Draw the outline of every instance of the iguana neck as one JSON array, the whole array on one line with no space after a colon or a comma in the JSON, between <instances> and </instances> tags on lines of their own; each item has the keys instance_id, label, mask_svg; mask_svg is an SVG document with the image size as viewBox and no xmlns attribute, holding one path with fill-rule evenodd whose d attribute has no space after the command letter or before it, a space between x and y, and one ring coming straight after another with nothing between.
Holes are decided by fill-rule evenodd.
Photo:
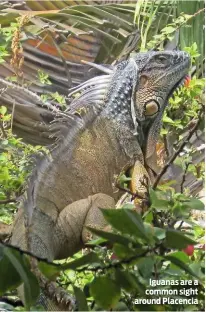
<instances>
[{"instance_id":1,"label":"iguana neck","mask_svg":"<svg viewBox=\"0 0 206 312\"><path fill-rule=\"evenodd\" d=\"M121 124L127 125L129 128L134 129L134 125L132 117L131 107L133 79L133 73L131 68L129 62L125 61L121 63L117 67L114 73L111 85L109 86L105 100L105 105L100 115L102 117L106 117L107 119L114 120L115 124L121 122Z\"/></svg>"},{"instance_id":2,"label":"iguana neck","mask_svg":"<svg viewBox=\"0 0 206 312\"><path fill-rule=\"evenodd\" d=\"M120 121L125 124L130 124L130 126L134 127L132 118L131 107L131 99L133 90L134 78L134 66L135 62L123 61L115 67L111 73L107 75L104 75L91 79L79 87L74 89L69 95L70 97L75 94L82 93L78 96L72 101L68 112L75 114L83 116L87 116L91 108L93 109L97 117L111 119L116 121Z\"/></svg>"}]
</instances>

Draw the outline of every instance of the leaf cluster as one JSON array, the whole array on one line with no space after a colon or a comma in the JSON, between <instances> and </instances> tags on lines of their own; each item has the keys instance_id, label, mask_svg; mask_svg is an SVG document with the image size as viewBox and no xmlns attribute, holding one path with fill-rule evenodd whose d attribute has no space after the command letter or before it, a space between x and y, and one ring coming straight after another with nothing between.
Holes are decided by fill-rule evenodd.
<instances>
[{"instance_id":1,"label":"leaf cluster","mask_svg":"<svg viewBox=\"0 0 206 312\"><path fill-rule=\"evenodd\" d=\"M49 263L39 259L39 269L47 278L52 280L64 271L76 297L78 305L81 310L116 309L123 304L126 305L129 297L129 309L135 309L132 303L135 298L144 298L146 289L150 286L149 279L176 279L180 280L195 279L199 281L199 296L201 302L203 279L204 281L204 261L198 249L190 259L182 250L189 245L197 245L199 237L203 235L201 228L195 224L194 230L192 227L191 210L203 210L204 206L201 201L195 198L189 198L179 193L174 193L171 189L164 191L150 189L150 207L143 217L135 211L135 207L116 209L103 209L102 213L107 221L114 229L110 232L89 228L91 232L102 239L90 243L89 248L94 247L94 251L87 251L82 257L78 254L74 260L56 264ZM23 254L19 251L2 245L1 249L2 257L0 261L0 269L10 267L6 274L12 274L12 278L7 278L7 283L0 284L0 293L16 288L22 281L29 291L30 287L35 289L26 299L27 305L31 307L38 295L38 284L29 269L28 255ZM102 245L103 244L111 247L105 249ZM183 223L191 226L183 228ZM81 278L89 272L89 277ZM18 272L21 267L24 273ZM176 307L170 307L174 312ZM72 278L71 271L75 274Z\"/></svg>"}]
</instances>

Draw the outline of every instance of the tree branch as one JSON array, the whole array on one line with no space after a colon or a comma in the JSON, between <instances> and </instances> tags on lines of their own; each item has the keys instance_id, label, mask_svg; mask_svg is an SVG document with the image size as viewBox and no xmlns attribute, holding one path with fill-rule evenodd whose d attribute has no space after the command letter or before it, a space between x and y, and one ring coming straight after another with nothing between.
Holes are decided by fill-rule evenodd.
<instances>
[{"instance_id":1,"label":"tree branch","mask_svg":"<svg viewBox=\"0 0 206 312\"><path fill-rule=\"evenodd\" d=\"M193 128L189 130L189 134L188 135L183 141L177 150L174 154L165 165L157 176L153 184L153 189L157 189L156 188L160 180L165 173L169 167L174 161L180 153L191 138L194 133L197 129L199 125L200 121L200 119L199 118L197 122L196 120L196 124L193 127Z\"/></svg>"},{"instance_id":2,"label":"tree branch","mask_svg":"<svg viewBox=\"0 0 206 312\"><path fill-rule=\"evenodd\" d=\"M42 258L35 255L33 253L29 251L23 250L20 248L9 244L1 240L0 239L0 244L2 244L4 246L18 251L22 254L24 254L32 257L39 261L46 262L48 264L50 264L57 267L60 267L60 264L54 263L50 261L49 262L46 258Z\"/></svg>"},{"instance_id":3,"label":"tree branch","mask_svg":"<svg viewBox=\"0 0 206 312\"><path fill-rule=\"evenodd\" d=\"M17 202L17 198L14 198L10 199L0 200L0 204L6 204L10 203Z\"/></svg>"},{"instance_id":4,"label":"tree branch","mask_svg":"<svg viewBox=\"0 0 206 312\"><path fill-rule=\"evenodd\" d=\"M187 162L186 165L183 175L182 180L180 187L181 193L183 193L184 189L183 187L184 183L186 180L186 176L188 169L188 168L191 163L192 162Z\"/></svg>"}]
</instances>

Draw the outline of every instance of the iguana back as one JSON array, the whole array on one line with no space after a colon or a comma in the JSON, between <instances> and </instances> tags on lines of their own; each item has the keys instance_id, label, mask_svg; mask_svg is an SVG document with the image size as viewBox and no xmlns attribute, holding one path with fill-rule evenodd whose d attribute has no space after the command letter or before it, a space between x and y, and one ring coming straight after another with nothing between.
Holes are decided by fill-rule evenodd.
<instances>
[{"instance_id":1,"label":"iguana back","mask_svg":"<svg viewBox=\"0 0 206 312\"><path fill-rule=\"evenodd\" d=\"M32 194L28 194L27 199L24 203L24 207L28 213L28 219L31 218L32 230L30 241L30 249L37 255L52 259L72 255L74 251L79 249L81 245L81 236L85 218L89 208L76 205L76 210L72 216L71 222L75 223L79 222L79 227L74 230L79 239L72 240L63 246L64 253L58 254L59 248L53 248L51 242L56 240L54 236L58 237L59 229L54 232L55 227L58 221L59 215L68 205L96 194L102 193L112 197L115 201L110 201L112 209L121 194L114 186L115 178L121 171L126 164L132 165L133 161L125 152L119 141L115 131L114 124L110 120L99 118L92 123L85 123L81 125L76 124L75 135L69 134L60 150L56 151L53 156L53 160L46 158L40 163L31 179L28 193L32 189ZM24 215L22 211L21 218L17 218L18 226L14 226L14 231L11 243L23 247L21 241L25 239L25 245L26 249L25 229L22 228ZM61 242L66 239L62 237Z\"/></svg>"}]
</instances>

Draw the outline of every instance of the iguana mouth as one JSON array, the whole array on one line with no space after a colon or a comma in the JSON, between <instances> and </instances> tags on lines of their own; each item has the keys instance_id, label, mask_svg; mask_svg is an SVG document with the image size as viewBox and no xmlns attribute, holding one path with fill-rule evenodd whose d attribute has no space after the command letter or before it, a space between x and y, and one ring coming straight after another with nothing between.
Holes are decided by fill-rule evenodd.
<instances>
[{"instance_id":1,"label":"iguana mouth","mask_svg":"<svg viewBox=\"0 0 206 312\"><path fill-rule=\"evenodd\" d=\"M181 87L185 85L185 81L186 83L190 77L187 73L186 75L177 82L172 89L169 94L168 98L169 100L169 98L174 96L174 92L178 91L182 88Z\"/></svg>"}]
</instances>

